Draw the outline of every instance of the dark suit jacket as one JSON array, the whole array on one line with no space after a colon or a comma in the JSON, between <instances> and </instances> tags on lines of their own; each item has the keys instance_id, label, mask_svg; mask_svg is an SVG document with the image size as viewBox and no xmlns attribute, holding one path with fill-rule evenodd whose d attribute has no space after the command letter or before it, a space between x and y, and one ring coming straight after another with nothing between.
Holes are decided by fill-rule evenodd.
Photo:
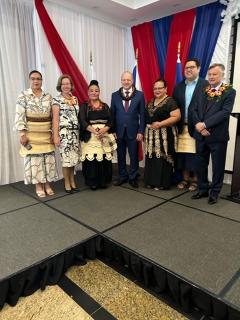
<instances>
[{"instance_id":1,"label":"dark suit jacket","mask_svg":"<svg viewBox=\"0 0 240 320\"><path fill-rule=\"evenodd\" d=\"M118 138L122 138L124 134L125 128L129 139L135 139L138 133L144 134L145 124L144 120L145 104L144 97L142 92L137 90L131 101L128 112L125 111L122 98L119 93L119 91L113 93L111 103L111 111L113 122L113 129L116 133Z\"/></svg>"},{"instance_id":2,"label":"dark suit jacket","mask_svg":"<svg viewBox=\"0 0 240 320\"><path fill-rule=\"evenodd\" d=\"M194 130L195 126L198 122L204 122L206 126L206 129L210 131L210 136L205 137L206 141L211 142L224 142L229 140L229 119L233 108L236 92L232 87L227 92L226 91L218 101L214 100L208 100L206 95L203 91L197 98L191 110L192 114L191 121L191 126L194 131L193 136L196 140L203 140L204 138L201 134Z\"/></svg>"},{"instance_id":3,"label":"dark suit jacket","mask_svg":"<svg viewBox=\"0 0 240 320\"><path fill-rule=\"evenodd\" d=\"M178 107L180 108L181 114L181 118L177 125L178 127L178 133L182 133L184 122L185 124L185 91L186 87L185 80L184 80L175 86L172 97L174 98L177 103ZM189 123L191 115L191 107L194 103L198 94L202 92L204 88L208 85L208 81L204 79L200 78L199 78L196 85L190 104L188 108L188 123Z\"/></svg>"}]
</instances>

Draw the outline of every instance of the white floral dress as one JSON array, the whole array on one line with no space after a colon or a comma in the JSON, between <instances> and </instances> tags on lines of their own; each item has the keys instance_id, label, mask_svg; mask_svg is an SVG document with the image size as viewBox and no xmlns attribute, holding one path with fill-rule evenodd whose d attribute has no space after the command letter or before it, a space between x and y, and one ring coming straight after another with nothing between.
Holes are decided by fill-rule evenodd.
<instances>
[{"instance_id":1,"label":"white floral dress","mask_svg":"<svg viewBox=\"0 0 240 320\"><path fill-rule=\"evenodd\" d=\"M73 96L69 100L64 98L60 93L58 96L53 99L52 104L59 106L59 131L60 143L59 150L61 157L63 167L72 167L78 164L80 159L79 140L79 127L78 118L79 108L77 98Z\"/></svg>"}]
</instances>

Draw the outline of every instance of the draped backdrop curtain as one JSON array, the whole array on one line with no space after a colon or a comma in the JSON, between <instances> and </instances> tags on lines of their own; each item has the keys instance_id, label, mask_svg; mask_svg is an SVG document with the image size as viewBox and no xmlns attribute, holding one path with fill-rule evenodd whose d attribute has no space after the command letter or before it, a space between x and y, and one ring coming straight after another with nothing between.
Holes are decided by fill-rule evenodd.
<instances>
[{"instance_id":1,"label":"draped backdrop curtain","mask_svg":"<svg viewBox=\"0 0 240 320\"><path fill-rule=\"evenodd\" d=\"M74 60L71 55L69 51L63 42L52 22L43 4L43 0L35 0L35 5L37 10L44 30L50 46L52 50L60 68L63 74L69 74L72 78L75 85L75 90L74 94L78 97L79 102L82 103L87 100L87 83Z\"/></svg>"},{"instance_id":2,"label":"draped backdrop curtain","mask_svg":"<svg viewBox=\"0 0 240 320\"><path fill-rule=\"evenodd\" d=\"M217 2L215 3L199 7L196 10L196 21L189 54L189 58L194 57L201 61L201 65L200 76L204 78L206 77L207 71L210 64L217 41L222 24L221 18L221 13L225 7L225 6Z\"/></svg>"},{"instance_id":3,"label":"draped backdrop curtain","mask_svg":"<svg viewBox=\"0 0 240 320\"><path fill-rule=\"evenodd\" d=\"M141 50L141 58L139 58L139 63L145 63L144 69L147 70L154 66L154 73L157 74L156 66L159 65L159 74L167 80L168 84L168 94L172 94L173 88L176 82L176 67L178 47L179 41L181 45L180 57L183 68L187 58L191 58L195 57L199 59L202 64L200 76L205 77L217 44L219 34L222 25L221 16L221 12L226 7L217 1L194 9L181 12L171 16L166 17L143 24L132 27L132 31L134 47L138 46ZM153 78L151 72L141 72L139 72L141 82L149 85L142 86L145 96L149 97L149 88L152 84ZM152 45L152 32L144 33L146 26L150 31L153 24L153 33L155 45ZM156 52L149 52L150 48ZM148 39L144 39L147 33Z\"/></svg>"},{"instance_id":4,"label":"draped backdrop curtain","mask_svg":"<svg viewBox=\"0 0 240 320\"><path fill-rule=\"evenodd\" d=\"M171 25L170 34L170 38L168 44L166 61L165 72L164 76L167 81L168 85L168 94L172 94L176 79L176 67L177 55L178 43L181 42L181 60L183 67L188 56L193 28L194 21L195 15L195 9L186 11L175 14Z\"/></svg>"},{"instance_id":5,"label":"draped backdrop curtain","mask_svg":"<svg viewBox=\"0 0 240 320\"><path fill-rule=\"evenodd\" d=\"M153 27L152 23L145 23L133 28L132 29L133 42L135 53L138 48L138 68L139 74L141 81L141 85L144 92L145 98L146 100L150 100L153 94L152 89L154 81L160 77L160 72L158 62L156 49L154 39L154 34Z\"/></svg>"},{"instance_id":6,"label":"draped backdrop curtain","mask_svg":"<svg viewBox=\"0 0 240 320\"><path fill-rule=\"evenodd\" d=\"M126 69L132 69L134 62L134 57L132 47L128 50L129 42L129 35L130 31L126 28L121 27L101 21L64 7L53 2L48 1L44 1L44 5L51 20L54 26L60 35L62 40L87 82L91 81L90 56L90 52L92 53L93 63L93 69L100 86L102 100L109 104L111 99L111 93L119 88L121 84L120 78L122 72ZM37 67L43 71L45 82L45 86L54 96L56 93L56 86L57 78L61 73L54 55L50 47L37 12L34 17L35 23L35 36L38 48L37 57ZM131 54L126 55L131 50ZM75 86L78 85L74 82Z\"/></svg>"},{"instance_id":7,"label":"draped backdrop curtain","mask_svg":"<svg viewBox=\"0 0 240 320\"><path fill-rule=\"evenodd\" d=\"M160 68L160 74L164 76L165 70L166 59L168 43L170 31L173 16L168 16L163 18L159 19L153 21L154 33L154 41L157 49L157 53L158 61Z\"/></svg>"},{"instance_id":8,"label":"draped backdrop curtain","mask_svg":"<svg viewBox=\"0 0 240 320\"><path fill-rule=\"evenodd\" d=\"M33 4L21 2L13 0L1 0L0 5L0 76L1 83L0 90L0 151L0 184L6 184L12 182L18 181L23 179L23 164L22 159L19 155L19 147L18 134L13 130L15 113L16 98L24 88L28 87L28 72L35 67L35 48L32 17L33 13Z\"/></svg>"}]
</instances>

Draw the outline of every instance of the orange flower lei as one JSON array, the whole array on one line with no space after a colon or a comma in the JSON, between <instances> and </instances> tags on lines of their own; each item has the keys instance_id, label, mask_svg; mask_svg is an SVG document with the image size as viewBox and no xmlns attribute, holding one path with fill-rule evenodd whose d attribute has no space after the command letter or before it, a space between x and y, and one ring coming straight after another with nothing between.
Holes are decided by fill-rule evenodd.
<instances>
[{"instance_id":1,"label":"orange flower lei","mask_svg":"<svg viewBox=\"0 0 240 320\"><path fill-rule=\"evenodd\" d=\"M72 96L68 98L64 97L64 103L70 106L73 106L77 104L77 100L75 96Z\"/></svg>"},{"instance_id":2,"label":"orange flower lei","mask_svg":"<svg viewBox=\"0 0 240 320\"><path fill-rule=\"evenodd\" d=\"M219 101L226 91L227 92L231 87L231 85L222 83L219 89L217 90L212 90L215 88L211 88L211 86L210 85L206 87L205 92L206 95L208 100L214 100Z\"/></svg>"}]
</instances>

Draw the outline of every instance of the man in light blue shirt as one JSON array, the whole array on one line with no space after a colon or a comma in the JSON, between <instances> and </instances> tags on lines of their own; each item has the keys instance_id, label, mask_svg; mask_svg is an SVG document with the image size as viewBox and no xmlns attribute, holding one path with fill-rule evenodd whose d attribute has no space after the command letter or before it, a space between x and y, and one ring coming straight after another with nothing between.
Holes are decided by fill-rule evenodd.
<instances>
[{"instance_id":1,"label":"man in light blue shirt","mask_svg":"<svg viewBox=\"0 0 240 320\"><path fill-rule=\"evenodd\" d=\"M177 161L177 169L181 171L183 179L177 186L180 190L187 188L191 191L195 191L197 188L196 163L196 153L195 140L190 136L189 131L188 123L191 116L190 108L193 104L197 97L204 89L208 85L207 81L199 77L200 68L200 64L197 59L193 58L186 61L184 71L185 79L176 85L174 89L173 96L177 103L181 111L181 119L178 124L178 128L179 136L178 140Z\"/></svg>"}]
</instances>

